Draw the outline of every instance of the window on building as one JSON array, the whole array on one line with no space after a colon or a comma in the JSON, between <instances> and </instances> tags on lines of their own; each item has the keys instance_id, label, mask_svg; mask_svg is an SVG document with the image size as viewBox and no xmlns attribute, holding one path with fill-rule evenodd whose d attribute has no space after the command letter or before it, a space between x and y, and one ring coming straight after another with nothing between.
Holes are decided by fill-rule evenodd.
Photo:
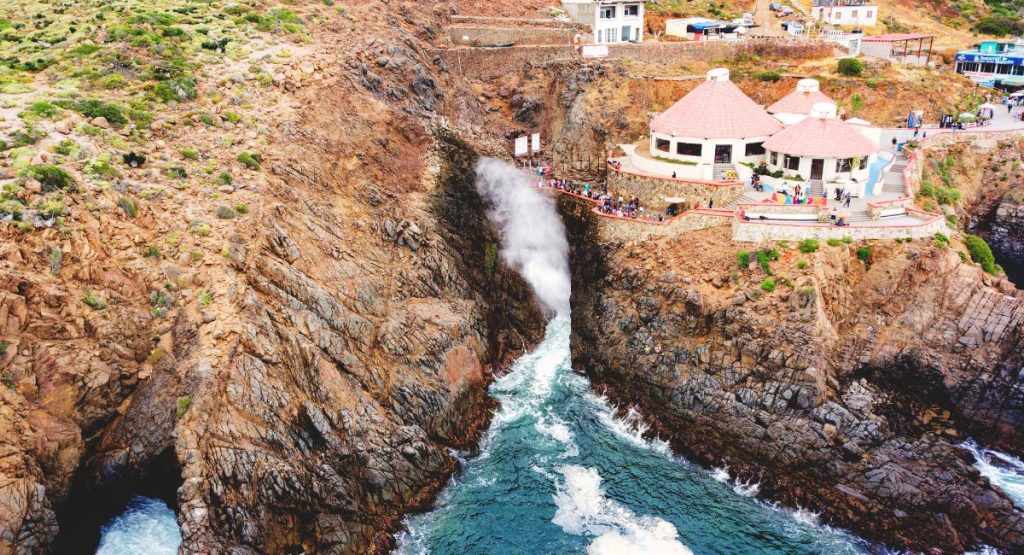
<instances>
[{"instance_id":1,"label":"window on building","mask_svg":"<svg viewBox=\"0 0 1024 555\"><path fill-rule=\"evenodd\" d=\"M616 19L616 6L611 6L609 7L605 7L601 8L600 13L600 19Z\"/></svg>"},{"instance_id":2,"label":"window on building","mask_svg":"<svg viewBox=\"0 0 1024 555\"><path fill-rule=\"evenodd\" d=\"M776 152L771 152L770 155L770 163L773 167L778 165L778 153Z\"/></svg>"},{"instance_id":3,"label":"window on building","mask_svg":"<svg viewBox=\"0 0 1024 555\"><path fill-rule=\"evenodd\" d=\"M656 143L655 146L656 150L668 153L670 152L670 146L671 144L669 140L663 139L656 139Z\"/></svg>"},{"instance_id":4,"label":"window on building","mask_svg":"<svg viewBox=\"0 0 1024 555\"><path fill-rule=\"evenodd\" d=\"M865 13L865 17L870 20L872 17L873 12L871 10L867 10Z\"/></svg>"},{"instance_id":5,"label":"window on building","mask_svg":"<svg viewBox=\"0 0 1024 555\"><path fill-rule=\"evenodd\" d=\"M629 17L637 17L639 14L639 7L638 3L633 5L628 5L624 7L624 16Z\"/></svg>"},{"instance_id":6,"label":"window on building","mask_svg":"<svg viewBox=\"0 0 1024 555\"><path fill-rule=\"evenodd\" d=\"M756 156L765 154L765 149L762 142L758 142L754 143L747 143L745 146L745 156L749 157L752 156Z\"/></svg>"},{"instance_id":7,"label":"window on building","mask_svg":"<svg viewBox=\"0 0 1024 555\"><path fill-rule=\"evenodd\" d=\"M852 14L851 14L853 18L857 18L858 16L858 10L852 10Z\"/></svg>"},{"instance_id":8,"label":"window on building","mask_svg":"<svg viewBox=\"0 0 1024 555\"><path fill-rule=\"evenodd\" d=\"M698 143L685 143L681 142L676 144L676 153L680 155L691 156L696 156L698 157L702 155L702 145Z\"/></svg>"},{"instance_id":9,"label":"window on building","mask_svg":"<svg viewBox=\"0 0 1024 555\"><path fill-rule=\"evenodd\" d=\"M836 159L836 172L848 172L852 171L852 159L848 158L844 159Z\"/></svg>"},{"instance_id":10,"label":"window on building","mask_svg":"<svg viewBox=\"0 0 1024 555\"><path fill-rule=\"evenodd\" d=\"M800 162L800 158L788 155L784 155L783 166L786 170L799 171Z\"/></svg>"}]
</instances>

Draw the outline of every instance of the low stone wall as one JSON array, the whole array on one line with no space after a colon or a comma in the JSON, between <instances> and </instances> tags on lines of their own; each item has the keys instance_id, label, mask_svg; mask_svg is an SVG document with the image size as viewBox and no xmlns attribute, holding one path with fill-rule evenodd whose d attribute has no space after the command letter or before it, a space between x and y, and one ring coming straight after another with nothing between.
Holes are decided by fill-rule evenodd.
<instances>
[{"instance_id":1,"label":"low stone wall","mask_svg":"<svg viewBox=\"0 0 1024 555\"><path fill-rule=\"evenodd\" d=\"M821 41L799 40L780 38L767 38L732 42L647 42L635 44L610 45L608 60L630 59L642 62L679 64L686 61L725 62L744 57L757 57L769 59L816 59L829 56L832 52L832 46ZM451 71L459 71L468 77L485 80L493 79L528 66L560 61L586 62L572 45L525 45L516 47L495 49L462 47L442 50L437 52Z\"/></svg>"},{"instance_id":2,"label":"low stone wall","mask_svg":"<svg viewBox=\"0 0 1024 555\"><path fill-rule=\"evenodd\" d=\"M781 224L777 222L763 223L755 221L745 222L733 219L733 240L739 242L760 242L774 240L799 240L812 238L820 240L839 239L848 236L858 240L872 239L877 240L905 238L920 239L934 236L936 232L944 231L946 227L944 218L937 217L927 221L923 220L920 225L871 225L851 227L847 226L840 227L824 224Z\"/></svg>"},{"instance_id":3,"label":"low stone wall","mask_svg":"<svg viewBox=\"0 0 1024 555\"><path fill-rule=\"evenodd\" d=\"M740 58L756 57L770 59L819 59L831 56L833 51L832 45L819 41L779 38L766 38L727 42L701 41L675 42L651 42L609 45L609 59L630 58L637 61L651 63L677 63L681 61L699 61L706 62L731 61Z\"/></svg>"},{"instance_id":4,"label":"low stone wall","mask_svg":"<svg viewBox=\"0 0 1024 555\"><path fill-rule=\"evenodd\" d=\"M742 195L743 185L737 182L727 182L721 185L688 180L650 177L623 172L609 171L607 179L608 189L627 198L638 197L644 207L656 211L664 211L668 206L664 199L666 197L682 197L692 206L696 203L703 207L708 207L710 199L714 201L714 206L723 207L731 203Z\"/></svg>"},{"instance_id":5,"label":"low stone wall","mask_svg":"<svg viewBox=\"0 0 1024 555\"><path fill-rule=\"evenodd\" d=\"M732 218L719 215L690 211L674 218L664 223L649 223L603 216L598 218L600 236L603 241L630 241L645 240L653 237L676 236L682 233L714 227L725 226L731 224Z\"/></svg>"},{"instance_id":6,"label":"low stone wall","mask_svg":"<svg viewBox=\"0 0 1024 555\"><path fill-rule=\"evenodd\" d=\"M453 44L459 46L482 46L506 44L527 45L571 45L575 31L571 29L547 28L481 26L477 25L458 25L449 27L445 30Z\"/></svg>"},{"instance_id":7,"label":"low stone wall","mask_svg":"<svg viewBox=\"0 0 1024 555\"><path fill-rule=\"evenodd\" d=\"M522 26L539 27L559 29L572 29L582 31L588 30L589 26L569 21L561 21L553 19L499 17L478 16L453 15L450 20L452 24L467 24L493 26Z\"/></svg>"}]
</instances>

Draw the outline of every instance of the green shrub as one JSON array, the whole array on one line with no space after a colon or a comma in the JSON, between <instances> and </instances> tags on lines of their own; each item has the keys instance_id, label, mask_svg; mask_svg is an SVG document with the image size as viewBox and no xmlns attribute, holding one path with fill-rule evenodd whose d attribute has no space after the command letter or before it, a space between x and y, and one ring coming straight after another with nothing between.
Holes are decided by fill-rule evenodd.
<instances>
[{"instance_id":1,"label":"green shrub","mask_svg":"<svg viewBox=\"0 0 1024 555\"><path fill-rule=\"evenodd\" d=\"M70 173L63 169L57 166L49 164L40 164L42 165L30 166L23 171L22 175L28 178L32 178L37 180L41 183L43 192L49 192L57 190L68 190L74 182Z\"/></svg>"},{"instance_id":2,"label":"green shrub","mask_svg":"<svg viewBox=\"0 0 1024 555\"><path fill-rule=\"evenodd\" d=\"M198 150L191 148L187 148L180 150L181 157L191 160L198 160L199 156Z\"/></svg>"},{"instance_id":3,"label":"green shrub","mask_svg":"<svg viewBox=\"0 0 1024 555\"><path fill-rule=\"evenodd\" d=\"M747 251L740 251L736 253L738 265L741 269L746 269L750 263L750 253Z\"/></svg>"},{"instance_id":4,"label":"green shrub","mask_svg":"<svg viewBox=\"0 0 1024 555\"><path fill-rule=\"evenodd\" d=\"M153 93L156 98L165 102L189 100L195 99L197 95L196 83L194 79L190 77L180 77L160 82L153 89Z\"/></svg>"},{"instance_id":5,"label":"green shrub","mask_svg":"<svg viewBox=\"0 0 1024 555\"><path fill-rule=\"evenodd\" d=\"M860 76L863 72L863 65L861 61L855 58L844 58L838 61L837 70L840 74L848 76Z\"/></svg>"},{"instance_id":6,"label":"green shrub","mask_svg":"<svg viewBox=\"0 0 1024 555\"><path fill-rule=\"evenodd\" d=\"M946 219L947 228L948 227L955 229L958 227L958 220L956 214L947 214L945 219Z\"/></svg>"},{"instance_id":7,"label":"green shrub","mask_svg":"<svg viewBox=\"0 0 1024 555\"><path fill-rule=\"evenodd\" d=\"M132 218L136 217L138 212L138 204L132 199L126 196L121 196L118 201L118 205L124 212L128 216Z\"/></svg>"},{"instance_id":8,"label":"green shrub","mask_svg":"<svg viewBox=\"0 0 1024 555\"><path fill-rule=\"evenodd\" d=\"M95 310L101 310L105 309L108 305L108 303L90 291L87 291L82 299L83 303Z\"/></svg>"},{"instance_id":9,"label":"green shrub","mask_svg":"<svg viewBox=\"0 0 1024 555\"><path fill-rule=\"evenodd\" d=\"M776 287L776 282L774 278L768 277L770 278L766 278L761 282L760 287L764 292L770 293L774 291Z\"/></svg>"},{"instance_id":10,"label":"green shrub","mask_svg":"<svg viewBox=\"0 0 1024 555\"><path fill-rule=\"evenodd\" d=\"M935 243L936 247L944 249L948 247L950 243L949 237L940 232L936 232L934 237L935 239Z\"/></svg>"},{"instance_id":11,"label":"green shrub","mask_svg":"<svg viewBox=\"0 0 1024 555\"><path fill-rule=\"evenodd\" d=\"M224 113L224 117L229 123L235 124L241 121L241 116L233 111L229 111Z\"/></svg>"},{"instance_id":12,"label":"green shrub","mask_svg":"<svg viewBox=\"0 0 1024 555\"><path fill-rule=\"evenodd\" d=\"M259 170L263 159L259 153L251 153L243 151L238 156L238 161L251 170Z\"/></svg>"},{"instance_id":13,"label":"green shrub","mask_svg":"<svg viewBox=\"0 0 1024 555\"><path fill-rule=\"evenodd\" d=\"M234 219L237 215L235 211L231 208L224 205L222 205L217 208L216 214L219 219Z\"/></svg>"},{"instance_id":14,"label":"green shrub","mask_svg":"<svg viewBox=\"0 0 1024 555\"><path fill-rule=\"evenodd\" d=\"M189 409L191 405L191 398L188 396L181 396L176 399L175 406L176 418L180 419L180 418L186 414Z\"/></svg>"},{"instance_id":15,"label":"green shrub","mask_svg":"<svg viewBox=\"0 0 1024 555\"><path fill-rule=\"evenodd\" d=\"M237 204L234 209L237 213L241 214L245 214L249 212L249 207L245 204Z\"/></svg>"},{"instance_id":16,"label":"green shrub","mask_svg":"<svg viewBox=\"0 0 1024 555\"><path fill-rule=\"evenodd\" d=\"M808 264L809 263L805 260L802 259L797 261L796 266L798 269L802 270L807 268Z\"/></svg>"},{"instance_id":17,"label":"green shrub","mask_svg":"<svg viewBox=\"0 0 1024 555\"><path fill-rule=\"evenodd\" d=\"M856 252L856 257L867 265L870 265L873 259L873 252L870 246L863 246L858 248Z\"/></svg>"},{"instance_id":18,"label":"green shrub","mask_svg":"<svg viewBox=\"0 0 1024 555\"><path fill-rule=\"evenodd\" d=\"M73 156L80 150L78 145L73 139L64 139L54 147L54 152L64 156Z\"/></svg>"},{"instance_id":19,"label":"green shrub","mask_svg":"<svg viewBox=\"0 0 1024 555\"><path fill-rule=\"evenodd\" d=\"M844 244L850 244L853 242L853 238L850 236L845 236L841 239Z\"/></svg>"},{"instance_id":20,"label":"green shrub","mask_svg":"<svg viewBox=\"0 0 1024 555\"><path fill-rule=\"evenodd\" d=\"M233 181L232 177L229 173L225 172L221 172L217 177L218 181L223 185L231 185Z\"/></svg>"},{"instance_id":21,"label":"green shrub","mask_svg":"<svg viewBox=\"0 0 1024 555\"><path fill-rule=\"evenodd\" d=\"M146 250L143 257L150 258L162 258L162 254L158 247L150 245Z\"/></svg>"},{"instance_id":22,"label":"green shrub","mask_svg":"<svg viewBox=\"0 0 1024 555\"><path fill-rule=\"evenodd\" d=\"M808 254L815 252L819 249L819 244L818 240L814 239L805 239L800 241L798 245L798 249L803 253Z\"/></svg>"},{"instance_id":23,"label":"green shrub","mask_svg":"<svg viewBox=\"0 0 1024 555\"><path fill-rule=\"evenodd\" d=\"M923 197L931 198L935 198L936 193L935 188L932 184L927 182L923 182L920 187L919 194Z\"/></svg>"},{"instance_id":24,"label":"green shrub","mask_svg":"<svg viewBox=\"0 0 1024 555\"><path fill-rule=\"evenodd\" d=\"M939 187L936 191L936 199L939 204L952 205L961 199L961 193L958 189Z\"/></svg>"},{"instance_id":25,"label":"green shrub","mask_svg":"<svg viewBox=\"0 0 1024 555\"><path fill-rule=\"evenodd\" d=\"M836 247L842 244L842 243L839 239L831 238L826 241L829 246Z\"/></svg>"},{"instance_id":26,"label":"green shrub","mask_svg":"<svg viewBox=\"0 0 1024 555\"><path fill-rule=\"evenodd\" d=\"M200 305L204 306L208 306L212 301L213 297L212 293L206 290L198 292L197 299Z\"/></svg>"},{"instance_id":27,"label":"green shrub","mask_svg":"<svg viewBox=\"0 0 1024 555\"><path fill-rule=\"evenodd\" d=\"M757 252L756 256L758 264L765 273L771 275L770 263L778 259L780 255L775 249L765 249Z\"/></svg>"},{"instance_id":28,"label":"green shrub","mask_svg":"<svg viewBox=\"0 0 1024 555\"><path fill-rule=\"evenodd\" d=\"M782 75L780 72L772 70L762 70L760 71L756 71L750 75L754 78L754 79L767 82L777 82L782 79Z\"/></svg>"},{"instance_id":29,"label":"green shrub","mask_svg":"<svg viewBox=\"0 0 1024 555\"><path fill-rule=\"evenodd\" d=\"M975 235L967 235L965 238L965 244L972 260L980 265L985 272L991 274L996 274L997 270L994 255L986 241L980 237Z\"/></svg>"},{"instance_id":30,"label":"green shrub","mask_svg":"<svg viewBox=\"0 0 1024 555\"><path fill-rule=\"evenodd\" d=\"M54 119L60 115L60 111L55 105L45 101L38 101L29 106L22 114L45 119Z\"/></svg>"},{"instance_id":31,"label":"green shrub","mask_svg":"<svg viewBox=\"0 0 1024 555\"><path fill-rule=\"evenodd\" d=\"M176 166L172 166L167 169L168 176L174 178L183 179L187 178L187 172L184 167Z\"/></svg>"},{"instance_id":32,"label":"green shrub","mask_svg":"<svg viewBox=\"0 0 1024 555\"><path fill-rule=\"evenodd\" d=\"M104 117L113 127L121 127L129 121L120 105L115 104L94 99L86 99L82 100L64 100L56 101L55 104L63 108L72 110L79 113L84 116L89 118Z\"/></svg>"},{"instance_id":33,"label":"green shrub","mask_svg":"<svg viewBox=\"0 0 1024 555\"><path fill-rule=\"evenodd\" d=\"M111 179L117 177L119 174L118 170L110 164L109 157L105 156L100 156L86 163L83 171L87 174L106 179Z\"/></svg>"},{"instance_id":34,"label":"green shrub","mask_svg":"<svg viewBox=\"0 0 1024 555\"><path fill-rule=\"evenodd\" d=\"M82 57L90 55L98 51L100 47L94 44L83 44L70 50L68 54L73 57Z\"/></svg>"},{"instance_id":35,"label":"green shrub","mask_svg":"<svg viewBox=\"0 0 1024 555\"><path fill-rule=\"evenodd\" d=\"M8 346L9 344L5 341L0 341L0 358L1 358L5 357L7 352Z\"/></svg>"}]
</instances>

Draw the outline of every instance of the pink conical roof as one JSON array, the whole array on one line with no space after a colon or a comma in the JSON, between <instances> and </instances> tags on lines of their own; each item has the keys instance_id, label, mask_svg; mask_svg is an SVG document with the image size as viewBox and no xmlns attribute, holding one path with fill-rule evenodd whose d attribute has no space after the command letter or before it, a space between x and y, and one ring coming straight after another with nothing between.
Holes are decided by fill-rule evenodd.
<instances>
[{"instance_id":1,"label":"pink conical roof","mask_svg":"<svg viewBox=\"0 0 1024 555\"><path fill-rule=\"evenodd\" d=\"M739 139L772 135L782 129L782 125L742 92L736 85L728 80L727 72L723 74L709 75L709 79L678 101L670 108L653 119L650 125L651 131L677 136L710 139Z\"/></svg>"},{"instance_id":2,"label":"pink conical roof","mask_svg":"<svg viewBox=\"0 0 1024 555\"><path fill-rule=\"evenodd\" d=\"M866 137L857 129L834 117L823 118L812 115L793 126L785 129L765 141L764 148L768 150L801 157L830 158L838 159L867 156L878 151L878 145Z\"/></svg>"},{"instance_id":3,"label":"pink conical roof","mask_svg":"<svg viewBox=\"0 0 1024 555\"><path fill-rule=\"evenodd\" d=\"M804 92L798 90L792 92L767 108L767 112L774 114L782 113L797 114L810 114L812 106L817 103L824 102L834 104L834 100L817 90Z\"/></svg>"}]
</instances>

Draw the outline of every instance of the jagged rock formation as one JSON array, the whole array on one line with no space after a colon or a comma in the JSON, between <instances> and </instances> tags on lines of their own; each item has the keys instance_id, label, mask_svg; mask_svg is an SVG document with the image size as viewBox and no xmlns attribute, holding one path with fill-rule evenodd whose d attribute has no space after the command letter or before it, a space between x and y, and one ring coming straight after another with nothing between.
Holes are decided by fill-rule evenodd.
<instances>
[{"instance_id":1,"label":"jagged rock formation","mask_svg":"<svg viewBox=\"0 0 1024 555\"><path fill-rule=\"evenodd\" d=\"M625 244L602 241L591 214L564 204L574 242L573 362L620 403L637 406L655 425L657 433L688 457L708 465L728 465L731 473L759 482L766 497L821 512L826 519L894 547L955 552L984 543L1012 552L1024 549L1024 516L970 466L970 457L956 446L967 434L1019 452L1024 424L1024 377L1021 373L1024 302L1012 288L983 277L979 269L962 264L955 252L923 244L876 248L870 270L843 244L809 256L787 250L773 268L793 283L768 294L757 288L759 269L734 271L736 259L725 230L710 230L672 239ZM795 270L797 258L807 258L808 270Z\"/></svg>"},{"instance_id":2,"label":"jagged rock formation","mask_svg":"<svg viewBox=\"0 0 1024 555\"><path fill-rule=\"evenodd\" d=\"M95 546L100 524L136 493L160 495L177 508L186 552L282 553L299 552L355 553L386 549L403 513L427 506L458 465L447 449L472 449L494 406L485 391L495 372L540 338L543 320L527 285L497 258L497 239L473 183L474 150L449 131L439 112L451 110L421 37L432 36L445 9L365 3L347 8L346 17L317 24L317 48L301 50L303 62L249 99L265 112L263 172L216 194L250 194L246 216L207 219L206 193L150 196L131 217L93 189L68 193L65 232L52 229L29 235L0 225L0 378L0 553L86 552ZM161 125L161 144L201 134L191 129ZM123 169L129 177L147 178L148 169Z\"/></svg>"}]
</instances>

